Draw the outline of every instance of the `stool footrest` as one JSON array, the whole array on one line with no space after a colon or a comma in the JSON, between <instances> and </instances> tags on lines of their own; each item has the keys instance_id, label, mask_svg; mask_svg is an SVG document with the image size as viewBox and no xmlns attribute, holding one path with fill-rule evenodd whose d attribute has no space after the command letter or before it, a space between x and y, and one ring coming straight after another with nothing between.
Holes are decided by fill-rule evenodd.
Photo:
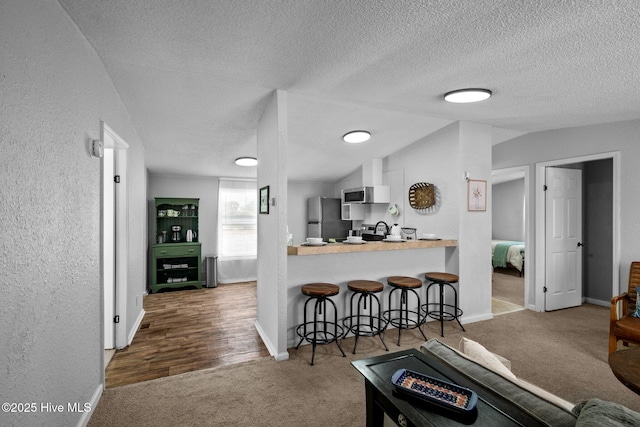
<instances>
[{"instance_id":1,"label":"stool footrest","mask_svg":"<svg viewBox=\"0 0 640 427\"><path fill-rule=\"evenodd\" d=\"M397 309L392 309L384 312L383 317L389 324L397 328L410 329L417 328L424 323L424 319L422 315L418 312L413 310ZM418 318L406 318L405 316L391 317L391 313L399 313L402 312L403 314L408 313Z\"/></svg>"},{"instance_id":2,"label":"stool footrest","mask_svg":"<svg viewBox=\"0 0 640 427\"><path fill-rule=\"evenodd\" d=\"M351 315L353 316L348 316L343 319L343 325L345 329L345 336L350 332L356 335L358 334L362 336L374 336L383 332L387 328L388 321L382 317L373 315ZM356 323L359 316L360 320L360 324Z\"/></svg>"},{"instance_id":3,"label":"stool footrest","mask_svg":"<svg viewBox=\"0 0 640 427\"><path fill-rule=\"evenodd\" d=\"M302 324L297 327L296 334L302 339L310 343L314 342L319 345L329 344L344 336L344 329L342 326L329 322L325 323L333 330L316 329L315 334L315 340L314 337L314 332L313 328L314 322L307 322L306 324ZM317 322L321 324L325 322ZM305 331L305 325L306 327L306 334Z\"/></svg>"},{"instance_id":4,"label":"stool footrest","mask_svg":"<svg viewBox=\"0 0 640 427\"><path fill-rule=\"evenodd\" d=\"M463 312L460 308L458 308L451 304L443 304L442 319L440 313L440 303L430 303L422 305L422 309L425 313L425 317L429 317L437 320L452 321L462 316Z\"/></svg>"}]
</instances>

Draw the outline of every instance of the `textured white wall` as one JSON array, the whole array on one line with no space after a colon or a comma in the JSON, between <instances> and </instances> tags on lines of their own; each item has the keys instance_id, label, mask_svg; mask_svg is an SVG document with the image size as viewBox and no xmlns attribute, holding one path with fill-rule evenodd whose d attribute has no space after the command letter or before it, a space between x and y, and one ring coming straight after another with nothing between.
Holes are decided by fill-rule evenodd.
<instances>
[{"instance_id":1,"label":"textured white wall","mask_svg":"<svg viewBox=\"0 0 640 427\"><path fill-rule=\"evenodd\" d=\"M286 295L287 259L286 253L287 201L287 165L286 161L287 129L287 92L276 91L268 103L259 123L257 135L259 165L258 166L258 188L270 186L270 198L276 198L276 206L270 206L269 214L259 214L258 219L258 238L257 325L271 354L279 360L289 358L286 349L286 318L287 314Z\"/></svg>"},{"instance_id":2,"label":"textured white wall","mask_svg":"<svg viewBox=\"0 0 640 427\"><path fill-rule=\"evenodd\" d=\"M3 183L0 187L0 272L0 402L49 402L65 405L64 413L0 414L0 425L76 425L82 414L66 412L67 402L89 402L102 391L103 355L100 270L101 160L89 156L89 139L100 137L100 121L104 120L130 144L129 156L130 202L129 230L138 234L129 238L129 280L136 285L127 296L136 300L144 286L145 190L144 149L100 60L56 1L8 0L0 5L0 100L0 169ZM127 316L134 319L141 308L132 307Z\"/></svg>"},{"instance_id":3,"label":"textured white wall","mask_svg":"<svg viewBox=\"0 0 640 427\"><path fill-rule=\"evenodd\" d=\"M640 158L640 145L637 138L640 133L640 121L626 121L592 126L588 126L531 133L493 147L492 156L493 169L499 169L516 166L529 165L535 175L535 163L616 151L620 153L620 197L621 201L620 224L620 265L613 268L619 268L620 276L619 285L621 290L627 289L630 262L640 259L640 241L637 237L640 233L640 224L637 213L640 209L640 198L638 197L637 184L640 180L640 169L637 165ZM526 214L533 218L536 211L535 190L536 176L530 178L530 201ZM527 243L527 253L535 254L535 229ZM528 259L527 274L533 275L531 283L535 283L535 260ZM534 304L535 294L532 288L529 301Z\"/></svg>"},{"instance_id":4,"label":"textured white wall","mask_svg":"<svg viewBox=\"0 0 640 427\"><path fill-rule=\"evenodd\" d=\"M464 183L458 173L459 139L458 123L454 123L430 135L391 155L385 159L385 170L387 174L393 171L404 171L403 183L397 179L391 189L391 193L396 199L400 213L397 222L402 226L417 228L417 233L435 233L441 237L458 239L459 198L460 186ZM409 188L414 184L420 182L435 184L439 198L437 210L422 211L411 208L408 199ZM390 220L389 215L384 221Z\"/></svg>"},{"instance_id":5,"label":"textured white wall","mask_svg":"<svg viewBox=\"0 0 640 427\"><path fill-rule=\"evenodd\" d=\"M492 238L502 240L525 241L524 200L524 178L492 185Z\"/></svg>"}]
</instances>

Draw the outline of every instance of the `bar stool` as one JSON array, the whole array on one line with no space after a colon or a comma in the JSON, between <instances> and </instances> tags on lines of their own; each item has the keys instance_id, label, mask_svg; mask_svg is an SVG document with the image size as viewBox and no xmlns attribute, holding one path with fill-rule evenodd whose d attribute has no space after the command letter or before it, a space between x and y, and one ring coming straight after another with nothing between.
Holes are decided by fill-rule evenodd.
<instances>
[{"instance_id":1,"label":"bar stool","mask_svg":"<svg viewBox=\"0 0 640 427\"><path fill-rule=\"evenodd\" d=\"M382 313L380 302L378 298L375 294L383 291L384 286L381 282L366 280L356 280L348 282L347 287L352 293L350 300L349 315L343 319L343 324L345 328L345 337L348 332L352 332L355 336L355 341L353 351L355 355L359 336L368 336L372 337L377 335L380 339L386 351L389 350L383 339L382 334L386 328L387 322L381 317ZM354 315L354 298L358 295L356 311ZM362 310L367 310L367 302L369 305L369 314L362 314ZM374 310L374 301L377 306L377 310Z\"/></svg>"},{"instance_id":2,"label":"bar stool","mask_svg":"<svg viewBox=\"0 0 640 427\"><path fill-rule=\"evenodd\" d=\"M426 289L426 303L422 306L425 313L425 318L429 317L440 321L441 329L441 336L444 337L443 328L444 321L449 321L456 320L463 331L466 331L459 320L463 313L458 306L458 297L457 292L453 284L459 282L459 277L454 274L438 272L429 272L425 274L425 279L431 282ZM439 301L435 303L429 303L429 289L434 285L439 285ZM446 285L454 291L454 305L446 304L444 298L444 291ZM430 306L436 306L437 310L430 310ZM454 309L451 311L446 311L446 309Z\"/></svg>"},{"instance_id":3,"label":"bar stool","mask_svg":"<svg viewBox=\"0 0 640 427\"><path fill-rule=\"evenodd\" d=\"M308 297L304 305L304 319L302 324L297 327L296 332L300 339L300 343L294 348L298 349L303 340L312 344L312 354L311 365L314 365L316 345L330 344L335 341L343 357L347 357L342 349L338 340L343 334L344 330L338 323L337 316L337 308L335 304L329 297L339 294L339 288L336 284L322 283L311 283L302 286L301 289L302 294ZM311 300L315 301L314 308L313 321L307 321L307 306ZM333 320L327 320L327 300L333 307Z\"/></svg>"},{"instance_id":4,"label":"bar stool","mask_svg":"<svg viewBox=\"0 0 640 427\"><path fill-rule=\"evenodd\" d=\"M420 297L416 290L422 287L422 281L413 277L401 276L391 276L386 280L392 289L389 295L389 307L392 307L392 296L396 291L400 290L399 308L388 309L384 313L384 319L390 324L398 328L398 347L400 344L402 329L412 329L417 328L425 339L428 340L420 327L424 321L421 317L420 310L421 306L420 301ZM413 293L417 300L417 310L409 310L408 301L409 292ZM417 318L409 318L410 314L415 315ZM395 313L399 313L399 317L392 317Z\"/></svg>"}]
</instances>

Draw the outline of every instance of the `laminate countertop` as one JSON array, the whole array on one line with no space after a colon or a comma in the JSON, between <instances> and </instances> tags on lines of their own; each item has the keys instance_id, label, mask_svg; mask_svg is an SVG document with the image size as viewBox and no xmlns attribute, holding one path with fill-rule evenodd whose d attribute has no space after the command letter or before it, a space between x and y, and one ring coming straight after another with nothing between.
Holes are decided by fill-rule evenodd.
<instances>
[{"instance_id":1,"label":"laminate countertop","mask_svg":"<svg viewBox=\"0 0 640 427\"><path fill-rule=\"evenodd\" d=\"M413 240L401 242L393 242L371 241L361 244L335 243L330 243L320 246L300 245L287 247L287 254L292 256L316 255L346 253L403 250L435 248L450 247L457 247L457 240L447 239L441 239L439 240Z\"/></svg>"}]
</instances>

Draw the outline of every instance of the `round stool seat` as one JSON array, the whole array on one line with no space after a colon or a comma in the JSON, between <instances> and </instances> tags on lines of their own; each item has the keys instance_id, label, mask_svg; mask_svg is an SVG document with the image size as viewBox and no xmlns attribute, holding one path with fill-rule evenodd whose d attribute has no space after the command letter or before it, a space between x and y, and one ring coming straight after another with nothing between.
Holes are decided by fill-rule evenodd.
<instances>
[{"instance_id":1,"label":"round stool seat","mask_svg":"<svg viewBox=\"0 0 640 427\"><path fill-rule=\"evenodd\" d=\"M405 276L392 276L387 279L389 285L399 288L420 288L422 285L422 281L416 278Z\"/></svg>"},{"instance_id":2,"label":"round stool seat","mask_svg":"<svg viewBox=\"0 0 640 427\"><path fill-rule=\"evenodd\" d=\"M301 290L302 294L312 297L324 297L333 296L338 294L340 289L338 285L327 283L312 283L301 286Z\"/></svg>"},{"instance_id":3,"label":"round stool seat","mask_svg":"<svg viewBox=\"0 0 640 427\"><path fill-rule=\"evenodd\" d=\"M370 292L375 293L383 291L384 285L381 283L376 281L364 280L355 280L351 281L347 284L349 290L356 292Z\"/></svg>"},{"instance_id":4,"label":"round stool seat","mask_svg":"<svg viewBox=\"0 0 640 427\"><path fill-rule=\"evenodd\" d=\"M458 282L459 278L457 275L448 273L438 272L426 272L425 275L426 280L437 282L445 282L454 283Z\"/></svg>"}]
</instances>

